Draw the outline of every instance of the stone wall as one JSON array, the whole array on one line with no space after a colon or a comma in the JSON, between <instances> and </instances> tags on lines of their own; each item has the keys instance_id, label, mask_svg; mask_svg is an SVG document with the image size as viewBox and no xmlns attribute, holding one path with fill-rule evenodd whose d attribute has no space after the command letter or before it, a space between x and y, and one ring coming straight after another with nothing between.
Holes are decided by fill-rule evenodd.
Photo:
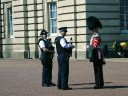
<instances>
[{"instance_id":1,"label":"stone wall","mask_svg":"<svg viewBox=\"0 0 128 96\"><path fill-rule=\"evenodd\" d=\"M101 34L102 38L102 45L103 47L106 43L111 51L113 43L118 40L123 41L127 41L127 34L121 34L120 31L120 9L119 0L2 0L1 9L1 17L0 21L2 21L0 24L0 45L2 45L0 48L0 53L3 52L4 59L5 58L39 58L40 54L40 52L37 44L39 36L40 36L40 30L45 29L50 32L49 28L48 13L49 15L48 8L48 4L54 2L56 2L57 6L57 28L67 26L68 28L68 32L66 38L69 43L72 36L73 40L73 45L75 45L75 50L73 50L73 54L72 58L75 59L85 59L86 57L86 53L87 49L86 47L89 43L92 34L91 34L86 25L86 18L89 16L93 16L91 15L98 17L103 25L103 29L99 30ZM8 26L7 7L9 7L9 5L12 9L13 25L13 36L12 38L8 38ZM59 33L58 31L57 34L53 35L49 33L47 37L52 38L52 42L54 43L55 36L56 37Z\"/></svg>"},{"instance_id":2,"label":"stone wall","mask_svg":"<svg viewBox=\"0 0 128 96\"><path fill-rule=\"evenodd\" d=\"M39 56L39 49L37 44L39 36L40 31L43 29L43 0L14 0L16 1L10 0L5 2L5 0L2 3L2 4L4 7L2 11L4 11L3 14L4 19L3 24L3 34L4 36L2 40L3 42L3 52L4 58L30 58L28 57L34 58L38 58ZM12 19L13 25L13 36L12 38L8 38L8 30L7 19L8 21L7 14L7 6L10 6L12 9L13 21Z\"/></svg>"}]
</instances>

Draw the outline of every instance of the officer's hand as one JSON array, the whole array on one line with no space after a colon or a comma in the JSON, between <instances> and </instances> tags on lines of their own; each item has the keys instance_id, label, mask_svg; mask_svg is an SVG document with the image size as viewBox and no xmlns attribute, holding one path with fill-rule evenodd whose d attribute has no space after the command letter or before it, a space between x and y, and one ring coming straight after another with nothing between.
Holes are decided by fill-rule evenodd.
<instances>
[{"instance_id":1,"label":"officer's hand","mask_svg":"<svg viewBox=\"0 0 128 96\"><path fill-rule=\"evenodd\" d=\"M76 48L74 47L76 46L72 45L72 49Z\"/></svg>"}]
</instances>

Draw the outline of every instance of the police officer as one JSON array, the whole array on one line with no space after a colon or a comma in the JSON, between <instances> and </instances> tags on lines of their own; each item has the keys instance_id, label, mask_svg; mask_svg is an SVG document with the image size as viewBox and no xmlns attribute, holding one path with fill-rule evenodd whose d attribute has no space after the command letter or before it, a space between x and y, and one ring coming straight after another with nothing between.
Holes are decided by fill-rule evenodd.
<instances>
[{"instance_id":1,"label":"police officer","mask_svg":"<svg viewBox=\"0 0 128 96\"><path fill-rule=\"evenodd\" d=\"M90 41L90 45L93 45L94 52L93 50L94 53L92 54L94 55L93 58L94 72L95 76L95 80L96 86L94 86L94 90L95 89L103 88L104 84L103 75L103 66L102 68L103 63L105 63L104 59L103 58L103 54L100 47L101 39L101 37L98 31L99 28L102 28L102 25L98 18L94 17L95 16L91 16L87 18L87 25L89 29L92 33L93 34Z\"/></svg>"},{"instance_id":2,"label":"police officer","mask_svg":"<svg viewBox=\"0 0 128 96\"><path fill-rule=\"evenodd\" d=\"M58 61L58 80L57 85L58 89L66 90L70 90L73 88L68 87L68 83L69 69L69 60L72 49L73 48L75 47L73 46L67 42L68 41L64 38L66 35L67 31L67 27L62 27L60 28L59 29L60 35L55 38L56 50L57 50L58 58L57 57Z\"/></svg>"},{"instance_id":3,"label":"police officer","mask_svg":"<svg viewBox=\"0 0 128 96\"><path fill-rule=\"evenodd\" d=\"M55 86L55 84L53 84L51 80L52 80L52 63L53 55L55 52L54 53L54 48L51 43L49 39L45 39L47 38L47 33L49 33L45 30L42 30L40 34L42 38L38 39L40 40L38 41L41 52L41 62L43 66L42 73L42 86L44 87Z\"/></svg>"}]
</instances>

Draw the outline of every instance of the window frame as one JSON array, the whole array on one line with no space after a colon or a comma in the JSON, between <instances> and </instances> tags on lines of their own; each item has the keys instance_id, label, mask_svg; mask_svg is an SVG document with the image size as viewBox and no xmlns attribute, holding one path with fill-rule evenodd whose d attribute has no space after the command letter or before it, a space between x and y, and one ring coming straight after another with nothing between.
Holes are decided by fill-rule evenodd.
<instances>
[{"instance_id":1,"label":"window frame","mask_svg":"<svg viewBox=\"0 0 128 96\"><path fill-rule=\"evenodd\" d=\"M13 26L13 21L12 23L13 19L12 15L13 15L12 11L12 7L7 7L7 20L8 32L8 36L6 37L10 38L14 38L13 33L14 33Z\"/></svg>"},{"instance_id":2,"label":"window frame","mask_svg":"<svg viewBox=\"0 0 128 96\"><path fill-rule=\"evenodd\" d=\"M126 14L125 12L125 8L128 8L128 5L125 4L125 0L124 1L123 5L121 7L121 0L120 1L120 29L121 33L128 34L128 10ZM123 7L124 12L123 14L121 10L122 10ZM123 19L121 19L121 16L123 16ZM122 29L121 25L122 26L123 23L123 29Z\"/></svg>"},{"instance_id":3,"label":"window frame","mask_svg":"<svg viewBox=\"0 0 128 96\"><path fill-rule=\"evenodd\" d=\"M50 34L50 36L57 36L57 3L55 2L52 2L48 3L48 21L49 29L48 27ZM53 12L56 11L56 18L51 18L51 12ZM51 4L55 4L56 10L52 10L49 8L53 5ZM56 20L56 26L53 26L52 22L50 21L55 20ZM52 27L56 27L56 32L53 32L53 31ZM55 30L55 29L54 28L54 30Z\"/></svg>"}]
</instances>

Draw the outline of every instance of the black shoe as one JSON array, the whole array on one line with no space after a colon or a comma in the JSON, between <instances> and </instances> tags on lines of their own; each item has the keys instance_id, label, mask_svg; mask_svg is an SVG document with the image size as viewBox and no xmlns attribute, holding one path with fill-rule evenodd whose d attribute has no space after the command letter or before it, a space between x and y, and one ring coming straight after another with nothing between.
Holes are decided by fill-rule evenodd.
<instances>
[{"instance_id":1,"label":"black shoe","mask_svg":"<svg viewBox=\"0 0 128 96\"><path fill-rule=\"evenodd\" d=\"M42 83L42 87L49 87L49 85L44 83L43 85Z\"/></svg>"},{"instance_id":2,"label":"black shoe","mask_svg":"<svg viewBox=\"0 0 128 96\"><path fill-rule=\"evenodd\" d=\"M52 83L50 83L49 86L56 86L56 84Z\"/></svg>"},{"instance_id":3,"label":"black shoe","mask_svg":"<svg viewBox=\"0 0 128 96\"><path fill-rule=\"evenodd\" d=\"M63 89L61 90L72 90L72 88L68 87Z\"/></svg>"},{"instance_id":4,"label":"black shoe","mask_svg":"<svg viewBox=\"0 0 128 96\"><path fill-rule=\"evenodd\" d=\"M100 89L100 87L94 86L94 89Z\"/></svg>"},{"instance_id":5,"label":"black shoe","mask_svg":"<svg viewBox=\"0 0 128 96\"><path fill-rule=\"evenodd\" d=\"M61 87L57 87L58 91L59 90L63 89Z\"/></svg>"},{"instance_id":6,"label":"black shoe","mask_svg":"<svg viewBox=\"0 0 128 96\"><path fill-rule=\"evenodd\" d=\"M57 86L58 91L59 90L62 89L61 86Z\"/></svg>"}]
</instances>

